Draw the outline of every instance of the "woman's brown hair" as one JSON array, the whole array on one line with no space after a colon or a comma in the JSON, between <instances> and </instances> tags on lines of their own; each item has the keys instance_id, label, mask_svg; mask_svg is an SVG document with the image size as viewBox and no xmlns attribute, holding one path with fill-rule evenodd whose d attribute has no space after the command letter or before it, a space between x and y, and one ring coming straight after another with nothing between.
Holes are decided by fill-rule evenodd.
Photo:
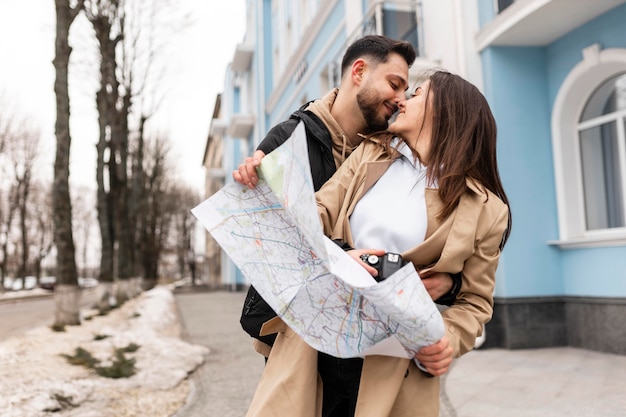
<instances>
[{"instance_id":1,"label":"woman's brown hair","mask_svg":"<svg viewBox=\"0 0 626 417\"><path fill-rule=\"evenodd\" d=\"M502 240L501 248L506 243L511 229L511 216L509 203L500 178L497 162L496 143L497 131L495 119L484 96L475 86L459 76L442 70L437 70L427 77L430 81L430 87L427 94L432 95L432 109L431 113L433 118L431 146L428 159L427 176L429 182L438 181L439 195L444 204L439 217L443 219L449 216L457 206L462 194L467 190L466 177L472 177L497 196L509 207L509 223Z\"/></svg>"}]
</instances>

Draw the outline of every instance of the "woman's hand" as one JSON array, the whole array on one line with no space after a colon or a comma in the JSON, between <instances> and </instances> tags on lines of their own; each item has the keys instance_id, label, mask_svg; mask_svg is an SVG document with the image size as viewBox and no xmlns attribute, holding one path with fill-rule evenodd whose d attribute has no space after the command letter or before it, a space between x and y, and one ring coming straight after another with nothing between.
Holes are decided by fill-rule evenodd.
<instances>
[{"instance_id":1,"label":"woman's hand","mask_svg":"<svg viewBox=\"0 0 626 417\"><path fill-rule=\"evenodd\" d=\"M355 249L345 252L356 260L362 266L366 269L368 273L374 277L378 277L378 270L370 266L362 260L361 260L360 256L363 254L367 254L381 256L385 255L385 250L375 249Z\"/></svg>"},{"instance_id":2,"label":"woman's hand","mask_svg":"<svg viewBox=\"0 0 626 417\"><path fill-rule=\"evenodd\" d=\"M435 376L440 376L447 372L453 360L453 350L446 335L444 335L437 343L423 348L417 353L415 357L426 369L429 373Z\"/></svg>"}]
</instances>

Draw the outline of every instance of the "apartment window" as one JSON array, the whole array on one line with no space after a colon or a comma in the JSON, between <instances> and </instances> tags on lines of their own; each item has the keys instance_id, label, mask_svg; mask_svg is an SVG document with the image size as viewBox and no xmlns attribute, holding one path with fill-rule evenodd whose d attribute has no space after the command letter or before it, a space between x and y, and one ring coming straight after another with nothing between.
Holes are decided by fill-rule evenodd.
<instances>
[{"instance_id":1,"label":"apartment window","mask_svg":"<svg viewBox=\"0 0 626 417\"><path fill-rule=\"evenodd\" d=\"M625 195L626 177L626 140L625 136L626 118L626 74L620 74L611 78L598 87L588 100L584 108L578 127L586 229L594 230L626 227Z\"/></svg>"},{"instance_id":2,"label":"apartment window","mask_svg":"<svg viewBox=\"0 0 626 417\"><path fill-rule=\"evenodd\" d=\"M237 114L242 112L241 105L241 90L239 86L234 86L233 91L233 114Z\"/></svg>"},{"instance_id":3,"label":"apartment window","mask_svg":"<svg viewBox=\"0 0 626 417\"><path fill-rule=\"evenodd\" d=\"M557 95L552 116L552 135L560 235L559 240L552 243L563 247L584 247L626 244L626 49L617 48L603 50L596 44L583 49L583 60L576 65L564 80Z\"/></svg>"},{"instance_id":4,"label":"apartment window","mask_svg":"<svg viewBox=\"0 0 626 417\"><path fill-rule=\"evenodd\" d=\"M394 39L405 40L412 44L418 55L420 50L419 45L418 20L414 4L408 4L389 2L375 3L366 13L363 22L362 29L363 35L372 35L370 34L384 35Z\"/></svg>"},{"instance_id":5,"label":"apartment window","mask_svg":"<svg viewBox=\"0 0 626 417\"><path fill-rule=\"evenodd\" d=\"M500 13L515 2L515 0L497 0L497 12Z\"/></svg>"},{"instance_id":6,"label":"apartment window","mask_svg":"<svg viewBox=\"0 0 626 417\"><path fill-rule=\"evenodd\" d=\"M407 41L412 44L416 51L418 51L418 39L416 14L414 10L397 10L390 8L383 8L383 23L384 35L394 39L399 39Z\"/></svg>"}]
</instances>

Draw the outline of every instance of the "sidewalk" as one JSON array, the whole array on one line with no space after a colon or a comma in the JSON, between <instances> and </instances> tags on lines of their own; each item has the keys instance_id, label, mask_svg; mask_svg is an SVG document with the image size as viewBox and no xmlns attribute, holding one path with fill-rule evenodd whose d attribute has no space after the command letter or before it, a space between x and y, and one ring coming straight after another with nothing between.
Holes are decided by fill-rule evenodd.
<instances>
[{"instance_id":1,"label":"sidewalk","mask_svg":"<svg viewBox=\"0 0 626 417\"><path fill-rule=\"evenodd\" d=\"M626 417L626 356L609 354L567 347L525 350L512 350L492 349L473 351L456 360L450 372L443 380L442 417L539 417Z\"/></svg>"},{"instance_id":2,"label":"sidewalk","mask_svg":"<svg viewBox=\"0 0 626 417\"><path fill-rule=\"evenodd\" d=\"M514 350L490 349L473 351L455 361L449 373L442 380L442 398L441 417L626 417L626 356L608 354L573 348L565 347L527 350ZM263 360L252 349L250 338L242 331L238 319L246 292L177 292L176 299L189 342L206 345L211 351L206 362L193 376L194 387L187 405L177 413L175 417L215 416L226 417L243 417L263 368Z\"/></svg>"},{"instance_id":3,"label":"sidewalk","mask_svg":"<svg viewBox=\"0 0 626 417\"><path fill-rule=\"evenodd\" d=\"M180 316L184 338L189 342L206 346L210 351L204 364L191 375L192 387L187 404L175 414L175 417L244 417L264 367L264 359L253 350L251 338L243 332L238 321L246 292L194 292L185 287L175 290L175 296Z\"/></svg>"}]
</instances>

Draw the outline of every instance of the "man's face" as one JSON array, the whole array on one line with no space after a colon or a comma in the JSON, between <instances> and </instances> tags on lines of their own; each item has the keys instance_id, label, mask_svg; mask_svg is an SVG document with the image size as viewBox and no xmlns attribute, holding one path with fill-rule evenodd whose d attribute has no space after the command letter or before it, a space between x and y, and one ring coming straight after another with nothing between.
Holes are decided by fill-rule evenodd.
<instances>
[{"instance_id":1,"label":"man's face","mask_svg":"<svg viewBox=\"0 0 626 417\"><path fill-rule=\"evenodd\" d=\"M387 62L379 64L373 67L370 64L366 69L359 91L356 98L359 107L370 131L385 130L389 120L397 110L397 104L401 101L405 99L405 91L408 86L408 66L406 62L400 55L393 53L388 56Z\"/></svg>"}]
</instances>

